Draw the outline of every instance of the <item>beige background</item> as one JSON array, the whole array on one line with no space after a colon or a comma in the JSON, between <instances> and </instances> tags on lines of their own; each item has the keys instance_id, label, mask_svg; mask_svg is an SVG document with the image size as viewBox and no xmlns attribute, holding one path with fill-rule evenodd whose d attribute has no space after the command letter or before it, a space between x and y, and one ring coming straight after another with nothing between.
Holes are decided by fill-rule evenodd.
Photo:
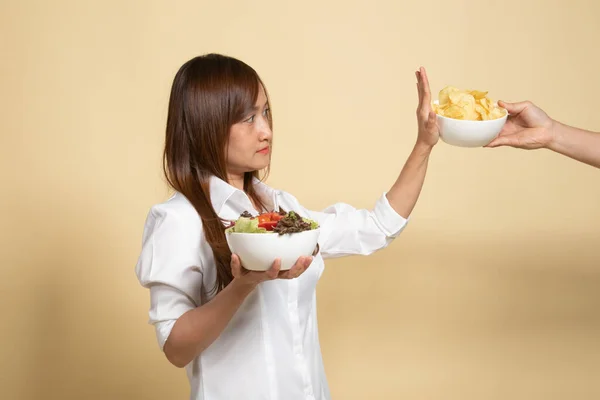
<instances>
[{"instance_id":1,"label":"beige background","mask_svg":"<svg viewBox=\"0 0 600 400\"><path fill-rule=\"evenodd\" d=\"M600 131L597 94L600 87L598 50L600 6L597 1L378 1L230 2L204 1L3 1L0 8L2 213L0 301L0 399L186 399L189 393L184 372L171 366L159 351L152 328L147 324L148 292L139 286L133 273L147 209L168 196L159 168L169 88L178 66L195 55L215 51L239 57L255 67L264 79L272 96L276 142L270 185L290 191L310 208L319 209L339 200L367 208L393 183L415 139L415 68L427 66L434 93L447 84L490 91L492 99L532 100L562 121ZM326 368L334 399L598 399L600 392L600 171L546 151L527 152L510 149L461 149L440 143L432 156L426 184L409 227L391 247L371 257L331 260L318 288L321 337Z\"/></svg>"}]
</instances>

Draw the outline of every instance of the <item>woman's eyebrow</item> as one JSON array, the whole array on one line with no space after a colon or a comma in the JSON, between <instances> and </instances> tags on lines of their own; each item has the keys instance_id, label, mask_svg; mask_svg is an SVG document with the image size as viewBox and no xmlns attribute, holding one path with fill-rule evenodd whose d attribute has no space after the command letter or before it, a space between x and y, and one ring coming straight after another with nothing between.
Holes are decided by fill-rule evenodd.
<instances>
[{"instance_id":1,"label":"woman's eyebrow","mask_svg":"<svg viewBox=\"0 0 600 400\"><path fill-rule=\"evenodd\" d=\"M256 105L253 107L252 108L253 111L257 111L260 107ZM268 101L266 102L265 103L262 108L266 108L264 107L268 106Z\"/></svg>"}]
</instances>

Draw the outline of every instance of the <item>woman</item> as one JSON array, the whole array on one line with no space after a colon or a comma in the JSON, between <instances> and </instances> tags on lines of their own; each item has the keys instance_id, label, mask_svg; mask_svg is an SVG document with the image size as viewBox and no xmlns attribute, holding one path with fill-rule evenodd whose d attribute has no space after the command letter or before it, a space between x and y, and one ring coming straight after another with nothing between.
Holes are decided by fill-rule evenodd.
<instances>
[{"instance_id":1,"label":"woman","mask_svg":"<svg viewBox=\"0 0 600 400\"><path fill-rule=\"evenodd\" d=\"M165 173L175 193L169 200L151 207L144 229L142 252L135 270L140 283L150 291L150 321L155 327L159 344L169 361L177 367L186 367L191 387L191 399L217 400L226 399L330 399L319 346L316 310L316 285L324 267L323 258L358 254L367 255L387 246L404 228L422 187L430 154L439 137L434 113L430 110L430 91L424 68L416 73L419 97L417 141L394 186L377 200L372 210L361 210L339 203L321 212L308 211L289 193L272 189L260 181L259 172L269 170L273 139L271 114L264 84L253 69L238 59L210 53L185 62L174 78L170 97L164 154ZM236 220L245 210L254 215L281 207L317 221L321 227L318 253L312 257L299 259L290 271L280 272L278 259L267 273L245 271L238 257L230 254L224 234L225 220Z\"/></svg>"}]
</instances>

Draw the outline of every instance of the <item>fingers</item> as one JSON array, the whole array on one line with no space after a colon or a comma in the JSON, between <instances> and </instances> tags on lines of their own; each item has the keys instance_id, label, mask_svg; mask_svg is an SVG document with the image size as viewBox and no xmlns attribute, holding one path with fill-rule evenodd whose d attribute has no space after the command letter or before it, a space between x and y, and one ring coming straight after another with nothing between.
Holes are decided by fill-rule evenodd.
<instances>
[{"instance_id":1,"label":"fingers","mask_svg":"<svg viewBox=\"0 0 600 400\"><path fill-rule=\"evenodd\" d=\"M497 102L499 106L506 109L509 113L510 114L518 114L523 111L529 106L532 104L528 101L519 102L513 103L509 103L501 100Z\"/></svg>"},{"instance_id":2,"label":"fingers","mask_svg":"<svg viewBox=\"0 0 600 400\"><path fill-rule=\"evenodd\" d=\"M283 271L279 273L279 279L293 279L299 277L311 264L313 259L312 255L308 257L300 257L291 269L287 271Z\"/></svg>"},{"instance_id":3,"label":"fingers","mask_svg":"<svg viewBox=\"0 0 600 400\"><path fill-rule=\"evenodd\" d=\"M418 101L419 107L421 107L422 101L422 93L420 81L420 76L418 70L415 74L417 79L416 87L417 86L418 97L419 103Z\"/></svg>"},{"instance_id":4,"label":"fingers","mask_svg":"<svg viewBox=\"0 0 600 400\"><path fill-rule=\"evenodd\" d=\"M419 97L418 116L421 121L425 121L429 116L429 112L431 105L431 96L429 84L427 74L425 68L421 67L415 74L417 78L417 86Z\"/></svg>"},{"instance_id":5,"label":"fingers","mask_svg":"<svg viewBox=\"0 0 600 400\"><path fill-rule=\"evenodd\" d=\"M501 138L497 138L493 140L493 141L483 147L489 148L493 148L498 147L503 145L499 139Z\"/></svg>"},{"instance_id":6,"label":"fingers","mask_svg":"<svg viewBox=\"0 0 600 400\"><path fill-rule=\"evenodd\" d=\"M430 104L431 98L430 89L428 79L425 68L421 67L416 73L417 79L417 84L419 95L419 106L422 108Z\"/></svg>"},{"instance_id":7,"label":"fingers","mask_svg":"<svg viewBox=\"0 0 600 400\"><path fill-rule=\"evenodd\" d=\"M518 135L514 134L511 135L499 136L487 145L485 147L493 148L501 146L503 146L520 147L520 142L521 144L520 138Z\"/></svg>"},{"instance_id":8,"label":"fingers","mask_svg":"<svg viewBox=\"0 0 600 400\"><path fill-rule=\"evenodd\" d=\"M422 88L423 92L423 101L428 104L430 103L431 99L430 88L426 71L424 67L420 67L420 74L422 82L421 83Z\"/></svg>"},{"instance_id":9,"label":"fingers","mask_svg":"<svg viewBox=\"0 0 600 400\"><path fill-rule=\"evenodd\" d=\"M242 274L242 270L241 263L239 258L236 254L232 254L231 258L230 267L231 265L232 274L235 278L240 277Z\"/></svg>"},{"instance_id":10,"label":"fingers","mask_svg":"<svg viewBox=\"0 0 600 400\"><path fill-rule=\"evenodd\" d=\"M274 279L278 277L280 271L281 265L281 261L278 257L273 263L270 269L265 272L266 275L268 279Z\"/></svg>"},{"instance_id":11,"label":"fingers","mask_svg":"<svg viewBox=\"0 0 600 400\"><path fill-rule=\"evenodd\" d=\"M308 257L300 257L291 269L284 271L280 271L281 265L281 261L279 258L274 261L270 269L264 272L250 271L248 277L256 280L258 283L267 280L272 280L277 278L284 279L294 279L301 275L310 265L314 257L310 256ZM234 270L234 265L240 275L242 268L237 255L234 262L234 255L232 255L232 270Z\"/></svg>"}]
</instances>

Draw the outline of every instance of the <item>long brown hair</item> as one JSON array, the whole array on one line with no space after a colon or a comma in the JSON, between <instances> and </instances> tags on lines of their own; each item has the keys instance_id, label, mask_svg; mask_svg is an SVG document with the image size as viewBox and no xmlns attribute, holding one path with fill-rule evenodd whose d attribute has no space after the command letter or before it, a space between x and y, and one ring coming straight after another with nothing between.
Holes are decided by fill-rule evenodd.
<instances>
[{"instance_id":1,"label":"long brown hair","mask_svg":"<svg viewBox=\"0 0 600 400\"><path fill-rule=\"evenodd\" d=\"M226 154L230 130L233 125L241 121L255 104L258 96L260 84L266 90L262 81L255 70L243 62L234 58L218 54L206 54L192 59L183 64L175 76L170 93L163 160L163 169L167 180L172 188L184 195L192 204L201 218L205 237L212 249L216 266L216 281L212 291L217 293L227 286L233 279L230 266L231 254L225 238L225 227L211 203L209 179L214 176L228 183L226 163ZM244 191L256 204L265 209L264 203L260 198L253 185L253 178L259 178L259 171L251 171L244 174ZM270 171L268 166L265 171L266 175ZM268 123L272 126L271 118Z\"/></svg>"}]
</instances>

